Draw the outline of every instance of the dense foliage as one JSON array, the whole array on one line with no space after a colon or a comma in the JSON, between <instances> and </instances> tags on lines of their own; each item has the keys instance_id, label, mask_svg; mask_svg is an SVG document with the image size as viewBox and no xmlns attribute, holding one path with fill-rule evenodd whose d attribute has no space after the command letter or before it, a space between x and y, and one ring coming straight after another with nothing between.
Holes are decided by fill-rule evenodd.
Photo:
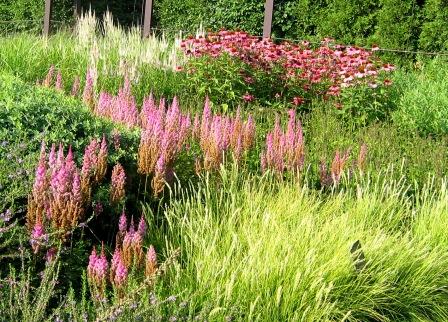
<instances>
[{"instance_id":1,"label":"dense foliage","mask_svg":"<svg viewBox=\"0 0 448 322\"><path fill-rule=\"evenodd\" d=\"M0 320L47 321L273 321L446 321L448 317L446 234L448 203L447 63L442 57L403 68L376 56L375 50L341 45L328 38L317 44L263 41L242 31L211 32L184 39L140 38L140 30L117 27L109 13L100 21L89 13L79 20L73 33L63 32L47 38L25 33L0 38ZM341 37L368 31L378 10L384 10L383 23L392 21L396 1L369 2L337 1L296 2L278 1L289 10L300 3L302 10L331 9ZM217 8L229 24L239 18L225 13L241 6L241 1L217 1ZM245 2L248 6L243 16L259 10L260 2ZM404 1L400 11L413 15L413 1ZM199 8L200 3L178 2L179 8ZM354 22L354 34L343 27L343 21ZM416 26L415 20L401 17L403 23ZM373 13L367 20L361 18L369 9ZM403 43L416 45L413 38Z\"/></svg>"}]
</instances>

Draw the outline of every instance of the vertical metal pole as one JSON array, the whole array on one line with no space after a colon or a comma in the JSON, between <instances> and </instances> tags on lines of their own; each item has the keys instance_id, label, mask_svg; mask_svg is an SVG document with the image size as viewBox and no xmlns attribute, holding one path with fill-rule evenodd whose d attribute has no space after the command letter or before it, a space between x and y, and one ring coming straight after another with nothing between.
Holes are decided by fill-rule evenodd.
<instances>
[{"instance_id":1,"label":"vertical metal pole","mask_svg":"<svg viewBox=\"0 0 448 322\"><path fill-rule=\"evenodd\" d=\"M81 14L81 0L74 0L74 15L75 19L79 18Z\"/></svg>"},{"instance_id":2,"label":"vertical metal pole","mask_svg":"<svg viewBox=\"0 0 448 322\"><path fill-rule=\"evenodd\" d=\"M50 32L50 23L52 7L52 0L45 0L45 5L44 22L44 26L43 30L44 36L48 36Z\"/></svg>"},{"instance_id":3,"label":"vertical metal pole","mask_svg":"<svg viewBox=\"0 0 448 322\"><path fill-rule=\"evenodd\" d=\"M263 38L270 38L271 36L272 22L273 14L273 10L274 0L266 0L265 5L265 14L264 19L263 34Z\"/></svg>"},{"instance_id":4,"label":"vertical metal pole","mask_svg":"<svg viewBox=\"0 0 448 322\"><path fill-rule=\"evenodd\" d=\"M143 37L146 38L150 36L151 21L152 17L153 4L153 0L145 0L145 10L144 14L143 33Z\"/></svg>"}]
</instances>

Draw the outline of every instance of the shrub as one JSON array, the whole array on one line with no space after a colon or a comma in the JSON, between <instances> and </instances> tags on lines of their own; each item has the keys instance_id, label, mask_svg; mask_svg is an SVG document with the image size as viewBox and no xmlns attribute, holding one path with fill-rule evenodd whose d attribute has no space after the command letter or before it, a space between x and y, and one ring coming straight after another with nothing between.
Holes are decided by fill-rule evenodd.
<instances>
[{"instance_id":1,"label":"shrub","mask_svg":"<svg viewBox=\"0 0 448 322\"><path fill-rule=\"evenodd\" d=\"M35 87L27 85L13 77L1 74L0 79L0 198L0 212L6 207L14 207L16 202L25 198L29 194L32 179L34 175L34 168L37 163L41 143L44 139L48 144L57 143L71 144L74 150L81 151L91 137L100 135L102 133L110 133L111 125L94 118L88 109L74 99L48 89Z\"/></svg>"},{"instance_id":2,"label":"shrub","mask_svg":"<svg viewBox=\"0 0 448 322\"><path fill-rule=\"evenodd\" d=\"M188 84L202 95L206 94L226 100L233 105L239 101L252 101L256 99L265 104L269 104L275 99L280 99L289 104L298 106L316 99L336 99L347 88L368 87L372 88L383 87L382 79L386 73L391 71L395 68L388 64L382 65L380 60L375 57L372 50L368 50L351 46L333 45L331 39L324 39L319 47L312 47L306 42L296 44L286 41L280 44L242 32L234 32L223 30L217 33L208 33L203 37L196 38L190 37L182 42L181 46L183 50L190 58L186 65L187 72L194 81Z\"/></svg>"},{"instance_id":3,"label":"shrub","mask_svg":"<svg viewBox=\"0 0 448 322\"><path fill-rule=\"evenodd\" d=\"M423 10L424 16L419 39L419 47L424 50L431 51L448 51L448 2L441 0L426 0Z\"/></svg>"},{"instance_id":4,"label":"shrub","mask_svg":"<svg viewBox=\"0 0 448 322\"><path fill-rule=\"evenodd\" d=\"M436 59L422 66L422 72L398 73L396 81L397 85L402 87L402 95L398 102L398 109L393 116L394 121L401 127L409 131L417 131L424 135L432 134L439 135L448 134L448 64L441 59Z\"/></svg>"},{"instance_id":5,"label":"shrub","mask_svg":"<svg viewBox=\"0 0 448 322\"><path fill-rule=\"evenodd\" d=\"M328 6L322 15L319 21L317 32L320 36L327 37L332 37L342 42L349 44L362 44L366 45L367 39L371 36L374 29L377 24L377 17L380 6L378 1L372 0L367 1L363 0L352 0L348 1L342 0L333 0L328 3Z\"/></svg>"},{"instance_id":6,"label":"shrub","mask_svg":"<svg viewBox=\"0 0 448 322\"><path fill-rule=\"evenodd\" d=\"M44 14L45 0L4 0L0 5L0 19L2 27L1 30L6 32L11 31L32 30L40 32L43 27L43 18ZM60 26L64 24L69 24L72 22L73 18L72 0L63 0L61 1L53 1L52 18L55 22L56 26Z\"/></svg>"}]
</instances>

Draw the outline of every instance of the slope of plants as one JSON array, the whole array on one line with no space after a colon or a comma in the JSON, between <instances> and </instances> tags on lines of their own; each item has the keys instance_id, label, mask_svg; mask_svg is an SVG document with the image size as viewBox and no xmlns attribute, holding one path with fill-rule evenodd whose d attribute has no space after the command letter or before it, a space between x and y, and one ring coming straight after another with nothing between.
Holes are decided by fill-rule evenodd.
<instances>
[{"instance_id":1,"label":"slope of plants","mask_svg":"<svg viewBox=\"0 0 448 322\"><path fill-rule=\"evenodd\" d=\"M376 56L376 50L342 45L326 38L319 45L261 40L245 32L198 33L181 41L155 37L141 41L137 29L126 31L113 25L111 15L106 15L101 26L91 13L80 20L74 33L60 33L46 39L24 34L0 38L0 319L28 321L191 321L289 320L318 321L445 321L448 317L446 235L448 145L444 120L446 62L441 59L419 64L415 69L398 68Z\"/></svg>"}]
</instances>

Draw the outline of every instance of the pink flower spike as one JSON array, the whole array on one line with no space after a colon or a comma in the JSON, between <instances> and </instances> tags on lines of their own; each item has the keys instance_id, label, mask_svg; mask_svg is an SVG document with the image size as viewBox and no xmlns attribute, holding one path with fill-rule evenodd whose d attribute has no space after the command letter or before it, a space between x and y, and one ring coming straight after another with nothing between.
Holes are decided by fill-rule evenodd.
<instances>
[{"instance_id":1,"label":"pink flower spike","mask_svg":"<svg viewBox=\"0 0 448 322\"><path fill-rule=\"evenodd\" d=\"M123 211L119 219L119 232L123 234L126 232L127 228L127 220L125 212Z\"/></svg>"},{"instance_id":2,"label":"pink flower spike","mask_svg":"<svg viewBox=\"0 0 448 322\"><path fill-rule=\"evenodd\" d=\"M117 287L121 287L126 281L128 275L128 271L122 260L118 261L115 272L114 283Z\"/></svg>"},{"instance_id":3,"label":"pink flower spike","mask_svg":"<svg viewBox=\"0 0 448 322\"><path fill-rule=\"evenodd\" d=\"M144 219L143 215L142 215L139 222L138 227L138 233L143 237L145 235L147 226L146 225L145 219Z\"/></svg>"},{"instance_id":4,"label":"pink flower spike","mask_svg":"<svg viewBox=\"0 0 448 322\"><path fill-rule=\"evenodd\" d=\"M62 75L61 71L59 69L57 74L55 86L56 89L61 91L63 90Z\"/></svg>"}]
</instances>

